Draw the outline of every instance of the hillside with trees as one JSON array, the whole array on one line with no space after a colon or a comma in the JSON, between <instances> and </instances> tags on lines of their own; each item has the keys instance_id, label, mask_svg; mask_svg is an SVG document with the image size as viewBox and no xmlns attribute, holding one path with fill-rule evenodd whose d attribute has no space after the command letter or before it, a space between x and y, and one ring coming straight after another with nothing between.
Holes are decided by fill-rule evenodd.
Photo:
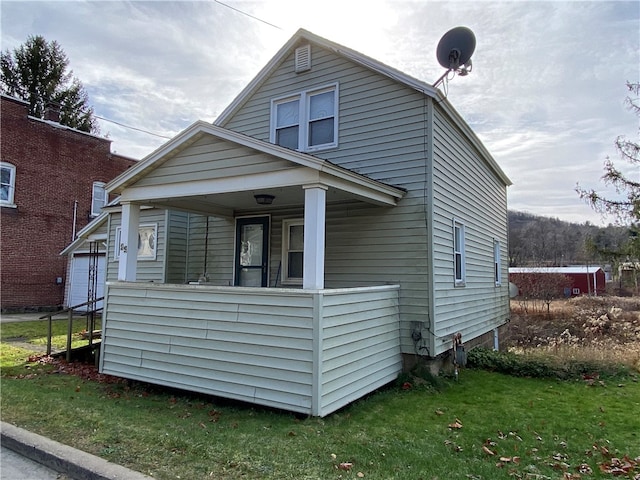
<instances>
[{"instance_id":1,"label":"hillside with trees","mask_svg":"<svg viewBox=\"0 0 640 480\"><path fill-rule=\"evenodd\" d=\"M605 227L598 227L588 222L581 224L566 222L559 219L533 215L528 213L508 211L509 244L509 267L582 265L589 264L610 264L614 266L620 261L625 261L620 252L629 241L633 232L627 227L610 225Z\"/></svg>"}]
</instances>

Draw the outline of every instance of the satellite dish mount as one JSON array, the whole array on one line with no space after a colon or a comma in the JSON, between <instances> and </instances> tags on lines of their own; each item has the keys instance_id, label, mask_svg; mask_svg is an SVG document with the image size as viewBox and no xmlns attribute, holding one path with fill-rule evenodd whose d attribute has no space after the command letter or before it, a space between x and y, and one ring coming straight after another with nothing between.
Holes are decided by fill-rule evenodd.
<instances>
[{"instance_id":1,"label":"satellite dish mount","mask_svg":"<svg viewBox=\"0 0 640 480\"><path fill-rule=\"evenodd\" d=\"M471 56L474 52L476 44L475 34L469 28L460 26L449 30L440 40L437 47L437 58L440 65L447 69L443 75L432 85L436 88L447 76L452 71L461 76L466 76L471 72L472 68Z\"/></svg>"}]
</instances>

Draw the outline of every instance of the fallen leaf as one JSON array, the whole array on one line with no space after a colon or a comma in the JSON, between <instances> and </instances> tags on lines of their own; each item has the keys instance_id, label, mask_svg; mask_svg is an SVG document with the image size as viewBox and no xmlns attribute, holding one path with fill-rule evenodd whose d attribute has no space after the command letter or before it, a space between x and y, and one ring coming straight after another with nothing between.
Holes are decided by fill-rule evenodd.
<instances>
[{"instance_id":1,"label":"fallen leaf","mask_svg":"<svg viewBox=\"0 0 640 480\"><path fill-rule=\"evenodd\" d=\"M363 472L358 472L357 475L358 478L364 478L364 476L365 476Z\"/></svg>"},{"instance_id":2,"label":"fallen leaf","mask_svg":"<svg viewBox=\"0 0 640 480\"><path fill-rule=\"evenodd\" d=\"M331 457L334 461L337 457L337 455L333 453L332 452Z\"/></svg>"},{"instance_id":3,"label":"fallen leaf","mask_svg":"<svg viewBox=\"0 0 640 480\"><path fill-rule=\"evenodd\" d=\"M495 455L495 452L491 450L486 446L484 446L483 444L482 449L486 454L491 455Z\"/></svg>"},{"instance_id":4,"label":"fallen leaf","mask_svg":"<svg viewBox=\"0 0 640 480\"><path fill-rule=\"evenodd\" d=\"M447 425L450 427L448 428L459 429L463 428L463 426L459 420L457 418L454 423Z\"/></svg>"},{"instance_id":5,"label":"fallen leaf","mask_svg":"<svg viewBox=\"0 0 640 480\"><path fill-rule=\"evenodd\" d=\"M445 413L441 410L437 409L435 412L436 415L442 415Z\"/></svg>"}]
</instances>

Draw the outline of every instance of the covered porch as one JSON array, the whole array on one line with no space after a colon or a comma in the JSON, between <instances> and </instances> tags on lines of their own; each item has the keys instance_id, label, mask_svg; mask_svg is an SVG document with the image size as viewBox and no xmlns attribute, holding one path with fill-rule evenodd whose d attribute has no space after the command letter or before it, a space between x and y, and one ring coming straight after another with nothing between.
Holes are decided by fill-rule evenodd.
<instances>
[{"instance_id":1,"label":"covered porch","mask_svg":"<svg viewBox=\"0 0 640 480\"><path fill-rule=\"evenodd\" d=\"M405 191L337 166L323 160L204 123L200 121L107 186L108 191L119 194L122 213L118 249L117 281L106 284L100 371L104 373L275 407L322 417L393 380L401 370L399 300L399 285L382 285L327 289L325 283L326 205L366 204L378 207L394 207ZM235 221L233 281L230 285L147 283L137 282L140 213L142 206L197 213ZM258 237L253 229L247 238L242 237L245 219L283 212L301 212L304 245L296 261L301 262L298 283L289 288L278 288L270 284L271 262L268 222ZM260 194L274 202L255 203ZM246 255L246 247L260 255Z\"/></svg>"},{"instance_id":2,"label":"covered porch","mask_svg":"<svg viewBox=\"0 0 640 480\"><path fill-rule=\"evenodd\" d=\"M220 287L204 285L170 285L115 282L108 284L100 371L112 375L229 398L316 416L325 416L395 379L401 368L397 285L343 289L309 290L274 288Z\"/></svg>"}]
</instances>

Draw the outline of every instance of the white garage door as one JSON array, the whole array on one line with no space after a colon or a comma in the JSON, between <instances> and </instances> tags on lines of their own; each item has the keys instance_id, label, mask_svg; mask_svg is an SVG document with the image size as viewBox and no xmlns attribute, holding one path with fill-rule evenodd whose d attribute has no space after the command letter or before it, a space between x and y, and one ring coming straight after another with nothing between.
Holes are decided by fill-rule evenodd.
<instances>
[{"instance_id":1,"label":"white garage door","mask_svg":"<svg viewBox=\"0 0 640 480\"><path fill-rule=\"evenodd\" d=\"M74 255L72 263L68 306L72 306L87 302L88 296L89 270L90 256L86 255ZM105 254L99 254L98 258L97 287L96 298L100 298L104 295L105 273ZM103 301L97 303L97 308L102 308ZM87 310L86 306L78 309L81 310Z\"/></svg>"}]
</instances>

